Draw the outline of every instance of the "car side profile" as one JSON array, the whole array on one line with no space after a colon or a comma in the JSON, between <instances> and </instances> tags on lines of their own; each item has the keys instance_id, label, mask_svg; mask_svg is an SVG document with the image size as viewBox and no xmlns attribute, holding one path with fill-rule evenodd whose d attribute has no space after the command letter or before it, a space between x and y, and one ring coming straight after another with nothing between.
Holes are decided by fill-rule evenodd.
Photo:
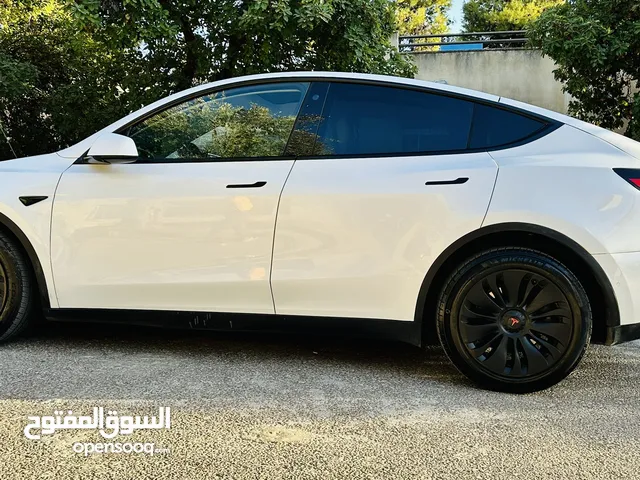
<instances>
[{"instance_id":1,"label":"car side profile","mask_svg":"<svg viewBox=\"0 0 640 480\"><path fill-rule=\"evenodd\" d=\"M284 325L307 329L320 325L334 333L369 331L417 345L439 341L459 371L485 388L524 393L549 387L566 377L578 364L590 342L612 345L640 337L640 144L609 131L554 112L496 96L450 86L395 77L335 72L297 72L246 76L203 85L170 96L125 117L75 145L55 153L0 162L0 342L23 333L39 310L50 320L106 320L218 329L279 328Z\"/></svg>"}]
</instances>

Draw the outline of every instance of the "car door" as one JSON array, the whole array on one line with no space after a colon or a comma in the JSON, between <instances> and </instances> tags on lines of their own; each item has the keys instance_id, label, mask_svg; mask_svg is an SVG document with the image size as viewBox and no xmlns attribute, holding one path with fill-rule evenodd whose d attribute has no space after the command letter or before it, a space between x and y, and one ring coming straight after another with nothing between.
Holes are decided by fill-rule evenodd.
<instances>
[{"instance_id":1,"label":"car door","mask_svg":"<svg viewBox=\"0 0 640 480\"><path fill-rule=\"evenodd\" d=\"M467 99L418 90L381 85L335 82L329 86L313 152L298 159L286 183L280 202L274 246L272 285L277 314L413 320L420 288L429 268L445 248L464 235L480 227L489 204L498 169L488 152L468 149L475 104Z\"/></svg>"},{"instance_id":2,"label":"car door","mask_svg":"<svg viewBox=\"0 0 640 480\"><path fill-rule=\"evenodd\" d=\"M60 308L90 308L265 313L274 313L274 306L269 281L275 220L279 197L295 158L283 153L309 84L284 82L243 86L188 99L140 120L118 132L134 139L140 156L133 164L92 165L89 158L81 158L62 175L54 201L51 238L53 272Z\"/></svg>"}]
</instances>

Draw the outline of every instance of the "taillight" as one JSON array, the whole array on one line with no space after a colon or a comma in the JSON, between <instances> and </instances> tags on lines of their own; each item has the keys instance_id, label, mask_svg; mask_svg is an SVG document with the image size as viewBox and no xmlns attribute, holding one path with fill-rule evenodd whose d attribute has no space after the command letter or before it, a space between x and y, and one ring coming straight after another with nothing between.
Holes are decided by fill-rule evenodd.
<instances>
[{"instance_id":1,"label":"taillight","mask_svg":"<svg viewBox=\"0 0 640 480\"><path fill-rule=\"evenodd\" d=\"M629 183L638 189L640 189L640 169L633 169L615 168L614 171L616 173Z\"/></svg>"}]
</instances>

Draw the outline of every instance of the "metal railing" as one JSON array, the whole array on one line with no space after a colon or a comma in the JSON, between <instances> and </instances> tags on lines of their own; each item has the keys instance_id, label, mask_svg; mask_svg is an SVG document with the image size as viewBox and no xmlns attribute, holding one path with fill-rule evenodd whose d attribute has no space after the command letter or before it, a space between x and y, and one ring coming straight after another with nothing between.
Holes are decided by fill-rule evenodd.
<instances>
[{"instance_id":1,"label":"metal railing","mask_svg":"<svg viewBox=\"0 0 640 480\"><path fill-rule=\"evenodd\" d=\"M472 50L478 50L502 48L525 48L527 41L526 30L513 30L511 31L487 32L451 33L441 34L399 36L398 46L400 53L417 53L429 51Z\"/></svg>"}]
</instances>

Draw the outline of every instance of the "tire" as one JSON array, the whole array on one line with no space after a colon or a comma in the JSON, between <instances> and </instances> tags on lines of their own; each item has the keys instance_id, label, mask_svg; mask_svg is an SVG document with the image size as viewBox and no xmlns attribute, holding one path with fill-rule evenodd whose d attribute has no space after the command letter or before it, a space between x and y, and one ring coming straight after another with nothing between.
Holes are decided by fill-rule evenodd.
<instances>
[{"instance_id":1,"label":"tire","mask_svg":"<svg viewBox=\"0 0 640 480\"><path fill-rule=\"evenodd\" d=\"M25 331L31 324L37 301L37 293L30 263L26 259L21 249L15 241L4 234L0 231L0 344L16 337Z\"/></svg>"},{"instance_id":2,"label":"tire","mask_svg":"<svg viewBox=\"0 0 640 480\"><path fill-rule=\"evenodd\" d=\"M592 312L587 294L576 276L559 261L539 251L524 248L507 247L483 251L459 265L446 281L440 295L437 310L437 329L440 340L448 356L460 371L483 388L514 393L526 393L545 389L561 381L575 369L585 352L590 340L592 328Z\"/></svg>"}]
</instances>

